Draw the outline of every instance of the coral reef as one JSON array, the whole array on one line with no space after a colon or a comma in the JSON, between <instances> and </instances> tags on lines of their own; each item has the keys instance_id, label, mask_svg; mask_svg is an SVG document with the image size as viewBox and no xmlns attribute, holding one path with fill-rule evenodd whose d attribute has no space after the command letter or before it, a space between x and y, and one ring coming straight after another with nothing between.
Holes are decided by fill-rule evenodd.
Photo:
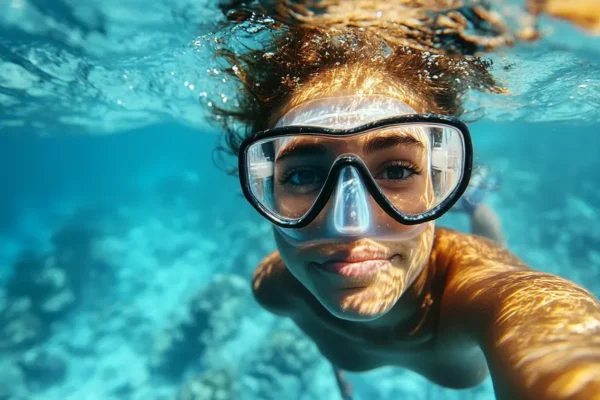
<instances>
[{"instance_id":1,"label":"coral reef","mask_svg":"<svg viewBox=\"0 0 600 400\"><path fill-rule=\"evenodd\" d=\"M15 361L6 359L2 359L0 362L0 399L5 400L25 400L29 397L24 378L23 373Z\"/></svg>"},{"instance_id":2,"label":"coral reef","mask_svg":"<svg viewBox=\"0 0 600 400\"><path fill-rule=\"evenodd\" d=\"M60 320L81 304L85 297L95 290L104 290L112 281L112 268L104 263L94 260L92 248L96 236L94 232L84 227L75 227L68 224L55 233L52 239L53 249L49 254L41 255L25 251L14 264L12 272L0 297L0 350L24 349L43 340L51 333L53 324Z\"/></svg>"},{"instance_id":3,"label":"coral reef","mask_svg":"<svg viewBox=\"0 0 600 400\"><path fill-rule=\"evenodd\" d=\"M153 369L172 378L177 378L183 374L189 365L205 356L207 350L213 351L235 336L239 327L238 322L250 300L250 289L247 281L237 275L217 275L199 294L192 299L188 306L187 313L183 319L157 337L155 352L150 362Z\"/></svg>"},{"instance_id":4,"label":"coral reef","mask_svg":"<svg viewBox=\"0 0 600 400\"><path fill-rule=\"evenodd\" d=\"M250 364L245 381L255 398L264 399L300 398L308 392L310 386L315 384L314 379L318 367L323 359L316 347L305 335L294 328L274 331L261 347L255 350L255 358ZM333 381L334 376L330 370L330 375L325 377Z\"/></svg>"},{"instance_id":5,"label":"coral reef","mask_svg":"<svg viewBox=\"0 0 600 400\"><path fill-rule=\"evenodd\" d=\"M67 372L67 365L64 359L60 355L51 353L47 351L42 350L40 351L30 351L25 353L17 363L22 371L27 386L34 390L54 385L60 383L65 379Z\"/></svg>"},{"instance_id":6,"label":"coral reef","mask_svg":"<svg viewBox=\"0 0 600 400\"><path fill-rule=\"evenodd\" d=\"M220 369L218 370L204 372L195 376L186 382L180 389L177 396L177 400L235 400L239 398L238 392L237 377L235 371L228 369Z\"/></svg>"}]
</instances>

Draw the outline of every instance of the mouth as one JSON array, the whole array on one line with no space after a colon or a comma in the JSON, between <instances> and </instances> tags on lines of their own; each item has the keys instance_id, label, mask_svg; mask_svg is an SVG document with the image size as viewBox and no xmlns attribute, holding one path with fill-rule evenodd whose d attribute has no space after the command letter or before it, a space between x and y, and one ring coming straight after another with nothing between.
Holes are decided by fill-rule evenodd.
<instances>
[{"instance_id":1,"label":"mouth","mask_svg":"<svg viewBox=\"0 0 600 400\"><path fill-rule=\"evenodd\" d=\"M373 283L376 279L380 271L390 267L391 263L390 256L383 251L365 248L366 249L355 249L350 252L340 253L334 254L319 262L315 262L311 263L318 272L327 277L329 281L338 285L345 290L352 289L363 288Z\"/></svg>"},{"instance_id":2,"label":"mouth","mask_svg":"<svg viewBox=\"0 0 600 400\"><path fill-rule=\"evenodd\" d=\"M323 264L338 262L349 263L358 263L366 261L381 260L388 260L391 256L387 248L369 245L364 245L348 249L349 248L344 248L336 250L327 254L323 254L320 258L316 259L314 263Z\"/></svg>"},{"instance_id":3,"label":"mouth","mask_svg":"<svg viewBox=\"0 0 600 400\"><path fill-rule=\"evenodd\" d=\"M374 259L370 260L356 261L351 262L345 261L334 261L316 264L317 267L325 272L353 278L357 278L362 276L375 274L390 261L387 259Z\"/></svg>"}]
</instances>

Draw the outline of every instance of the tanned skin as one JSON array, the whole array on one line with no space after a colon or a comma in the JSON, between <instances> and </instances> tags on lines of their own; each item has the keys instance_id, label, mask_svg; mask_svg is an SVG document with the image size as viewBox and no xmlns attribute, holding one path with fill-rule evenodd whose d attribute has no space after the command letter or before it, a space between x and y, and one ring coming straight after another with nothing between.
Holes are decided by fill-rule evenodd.
<instances>
[{"instance_id":1,"label":"tanned skin","mask_svg":"<svg viewBox=\"0 0 600 400\"><path fill-rule=\"evenodd\" d=\"M396 366L413 370L435 383L449 388L466 388L476 385L486 378L489 366L497 399L600 399L600 303L588 292L569 281L553 275L532 270L507 250L484 238L437 227L427 268L389 313L404 311L394 327L382 326L380 330L369 330L366 335L361 322L346 321L332 316L320 303L288 270L277 251L266 257L256 270L253 281L254 294L258 302L272 313L290 318L315 342L322 353L334 366L350 371L364 371L384 366Z\"/></svg>"}]
</instances>

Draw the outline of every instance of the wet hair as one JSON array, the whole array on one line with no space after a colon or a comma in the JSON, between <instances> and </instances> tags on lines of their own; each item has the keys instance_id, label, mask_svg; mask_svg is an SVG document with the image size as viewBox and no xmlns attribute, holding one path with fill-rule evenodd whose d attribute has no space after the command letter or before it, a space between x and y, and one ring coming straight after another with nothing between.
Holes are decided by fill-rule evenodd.
<instances>
[{"instance_id":1,"label":"wet hair","mask_svg":"<svg viewBox=\"0 0 600 400\"><path fill-rule=\"evenodd\" d=\"M374 90L392 90L403 95L403 100L420 112L429 112L458 116L463 113L463 97L469 89L491 92L504 92L490 72L491 62L475 56L480 52L512 44L513 39L501 18L479 3L464 6L459 0L393 0L386 3L366 0L352 1L339 0L313 1L276 0L266 6L259 4L241 5L236 1L222 7L228 20L223 29L237 29L242 32L262 32L263 39L257 48L246 46L239 52L239 43L222 42L214 53L226 63L225 71L241 84L236 102L229 102L227 107L213 105L213 114L225 130L224 144L218 149L236 157L241 141L250 133L268 128L272 123L273 117L299 93L306 98L344 89L352 91L372 85Z\"/></svg>"}]
</instances>

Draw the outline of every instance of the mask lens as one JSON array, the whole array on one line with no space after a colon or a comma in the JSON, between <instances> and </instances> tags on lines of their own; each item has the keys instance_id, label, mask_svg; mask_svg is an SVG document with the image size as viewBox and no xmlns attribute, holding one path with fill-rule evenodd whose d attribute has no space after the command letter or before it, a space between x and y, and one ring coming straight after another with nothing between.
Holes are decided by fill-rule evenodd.
<instances>
[{"instance_id":1,"label":"mask lens","mask_svg":"<svg viewBox=\"0 0 600 400\"><path fill-rule=\"evenodd\" d=\"M248 150L248 178L252 194L260 204L276 217L288 221L293 221L302 218L315 203L323 187L333 160L324 153L328 150L322 142L328 143L326 138L303 136L277 137L260 141L250 146Z\"/></svg>"},{"instance_id":2,"label":"mask lens","mask_svg":"<svg viewBox=\"0 0 600 400\"><path fill-rule=\"evenodd\" d=\"M450 196L462 180L464 165L464 140L461 132L450 125L416 123L391 125L355 134L331 135L304 133L300 135L273 137L255 142L247 149L247 177L252 195L273 216L286 222L293 222L300 219L308 213L322 191L332 166L340 155L351 154L358 156L366 166L380 191L399 213L410 216L417 216L432 210ZM356 196L343 196L343 201L351 203ZM337 176L333 183L338 187L344 176Z\"/></svg>"},{"instance_id":3,"label":"mask lens","mask_svg":"<svg viewBox=\"0 0 600 400\"><path fill-rule=\"evenodd\" d=\"M372 146L377 149L367 163L370 172L382 193L399 212L409 216L417 216L431 211L449 197L461 182L464 168L464 140L461 132L452 126L417 124L385 128L377 132L377 135L365 140L387 145Z\"/></svg>"}]
</instances>

